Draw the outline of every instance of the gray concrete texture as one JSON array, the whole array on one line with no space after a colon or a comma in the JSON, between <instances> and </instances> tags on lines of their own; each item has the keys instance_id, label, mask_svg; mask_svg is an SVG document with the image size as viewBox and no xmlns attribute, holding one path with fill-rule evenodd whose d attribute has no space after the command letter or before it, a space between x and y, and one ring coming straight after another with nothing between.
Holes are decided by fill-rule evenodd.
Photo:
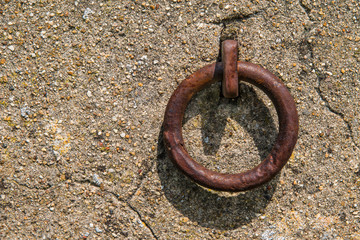
<instances>
[{"instance_id":1,"label":"gray concrete texture","mask_svg":"<svg viewBox=\"0 0 360 240\"><path fill-rule=\"evenodd\" d=\"M359 157L360 135L360 74L360 5L358 0L280 0L200 1L196 0L150 1L92 1L0 0L0 239L284 239L360 239L360 165ZM292 157L278 176L269 183L254 190L236 194L217 192L197 186L175 168L164 151L161 132L164 111L171 94L186 76L218 58L220 41L229 37L239 42L239 59L261 65L275 74L285 83L295 100L300 118L299 139ZM208 168L223 172L239 172L254 167L269 152L276 136L278 126L276 113L269 99L255 87L240 83L240 98L233 100L220 98L220 85L216 84L196 95L188 107L184 122L184 136L189 153Z\"/></svg>"}]
</instances>

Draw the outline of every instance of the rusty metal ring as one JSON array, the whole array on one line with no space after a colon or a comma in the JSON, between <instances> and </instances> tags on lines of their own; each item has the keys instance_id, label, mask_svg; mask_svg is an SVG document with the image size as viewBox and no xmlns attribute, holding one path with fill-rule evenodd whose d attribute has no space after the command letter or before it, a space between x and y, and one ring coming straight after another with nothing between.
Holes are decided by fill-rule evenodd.
<instances>
[{"instance_id":1,"label":"rusty metal ring","mask_svg":"<svg viewBox=\"0 0 360 240\"><path fill-rule=\"evenodd\" d=\"M299 128L297 111L294 101L286 87L277 77L267 70L255 64L244 62L238 62L237 67L239 80L250 83L258 87L265 92L274 104L278 115L279 131L274 145L268 156L258 165L254 168L248 171L236 174L226 174L213 171L206 168L192 159L185 147L182 135L182 121L188 103L194 94L213 83L221 80L223 73L223 63L214 63L206 66L194 73L183 81L173 93L168 103L165 113L163 127L163 133L165 146L169 156L178 168L185 174L197 183L203 186L216 190L236 192L252 189L271 180L282 168L286 163L291 155L296 143Z\"/></svg>"}]
</instances>

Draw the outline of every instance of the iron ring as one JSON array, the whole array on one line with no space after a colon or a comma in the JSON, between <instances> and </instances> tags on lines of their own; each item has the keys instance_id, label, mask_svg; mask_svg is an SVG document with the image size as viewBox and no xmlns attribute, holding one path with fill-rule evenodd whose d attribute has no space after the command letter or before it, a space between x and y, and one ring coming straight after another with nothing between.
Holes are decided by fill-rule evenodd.
<instances>
[{"instance_id":1,"label":"iron ring","mask_svg":"<svg viewBox=\"0 0 360 240\"><path fill-rule=\"evenodd\" d=\"M163 125L163 134L165 146L168 154L174 163L183 173L202 186L216 190L235 192L249 190L270 181L282 168L286 163L290 157L297 141L299 127L297 110L294 101L285 85L273 74L267 70L257 65L246 62L237 62L237 68L239 80L247 82L256 86L266 93L273 103L277 111L279 126L279 131L274 146L266 158L258 165L252 169L245 172L234 174L229 174L221 173L210 170L193 160L186 150L182 134L182 121L187 106L191 98L198 92L215 82L221 80L223 73L223 63L217 62L206 66L191 75L182 82L174 92L171 97L166 108Z\"/></svg>"}]
</instances>

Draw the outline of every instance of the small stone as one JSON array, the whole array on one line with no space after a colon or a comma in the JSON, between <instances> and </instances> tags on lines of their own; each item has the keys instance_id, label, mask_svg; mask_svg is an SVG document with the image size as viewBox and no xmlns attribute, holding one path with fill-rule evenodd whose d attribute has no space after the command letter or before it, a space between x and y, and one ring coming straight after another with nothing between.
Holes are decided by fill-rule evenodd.
<instances>
[{"instance_id":1,"label":"small stone","mask_svg":"<svg viewBox=\"0 0 360 240\"><path fill-rule=\"evenodd\" d=\"M121 138L125 138L126 135L123 131L120 135Z\"/></svg>"},{"instance_id":2,"label":"small stone","mask_svg":"<svg viewBox=\"0 0 360 240\"><path fill-rule=\"evenodd\" d=\"M311 111L305 110L301 113L303 113L303 115L308 116L312 113L309 112Z\"/></svg>"},{"instance_id":3,"label":"small stone","mask_svg":"<svg viewBox=\"0 0 360 240\"><path fill-rule=\"evenodd\" d=\"M50 207L50 209L49 207L50 211L54 211L54 207Z\"/></svg>"},{"instance_id":4,"label":"small stone","mask_svg":"<svg viewBox=\"0 0 360 240\"><path fill-rule=\"evenodd\" d=\"M66 178L65 174L61 174L60 176L60 180L63 181L67 180L66 179Z\"/></svg>"},{"instance_id":5,"label":"small stone","mask_svg":"<svg viewBox=\"0 0 360 240\"><path fill-rule=\"evenodd\" d=\"M87 91L87 95L89 98L92 97L92 92L91 91Z\"/></svg>"},{"instance_id":6,"label":"small stone","mask_svg":"<svg viewBox=\"0 0 360 240\"><path fill-rule=\"evenodd\" d=\"M90 14L94 13L95 12L90 9L91 8L86 8L83 15L83 19L86 20L88 19Z\"/></svg>"},{"instance_id":7,"label":"small stone","mask_svg":"<svg viewBox=\"0 0 360 240\"><path fill-rule=\"evenodd\" d=\"M118 130L117 129L113 129L114 133L118 133Z\"/></svg>"},{"instance_id":8,"label":"small stone","mask_svg":"<svg viewBox=\"0 0 360 240\"><path fill-rule=\"evenodd\" d=\"M16 48L12 45L8 47L10 49L8 50L14 51L15 49Z\"/></svg>"},{"instance_id":9,"label":"small stone","mask_svg":"<svg viewBox=\"0 0 360 240\"><path fill-rule=\"evenodd\" d=\"M1 59L0 62L1 65L5 63L7 61L5 59Z\"/></svg>"},{"instance_id":10,"label":"small stone","mask_svg":"<svg viewBox=\"0 0 360 240\"><path fill-rule=\"evenodd\" d=\"M102 185L101 184L101 181L98 175L96 174L94 174L93 177L93 183L98 186Z\"/></svg>"},{"instance_id":11,"label":"small stone","mask_svg":"<svg viewBox=\"0 0 360 240\"><path fill-rule=\"evenodd\" d=\"M188 217L184 217L180 220L182 220L182 222L186 223L190 220L189 219Z\"/></svg>"},{"instance_id":12,"label":"small stone","mask_svg":"<svg viewBox=\"0 0 360 240\"><path fill-rule=\"evenodd\" d=\"M58 160L59 160L61 156L60 157L60 153L57 151L53 150L53 153L57 161Z\"/></svg>"},{"instance_id":13,"label":"small stone","mask_svg":"<svg viewBox=\"0 0 360 240\"><path fill-rule=\"evenodd\" d=\"M97 233L101 233L102 231L100 228L96 227L95 230Z\"/></svg>"}]
</instances>

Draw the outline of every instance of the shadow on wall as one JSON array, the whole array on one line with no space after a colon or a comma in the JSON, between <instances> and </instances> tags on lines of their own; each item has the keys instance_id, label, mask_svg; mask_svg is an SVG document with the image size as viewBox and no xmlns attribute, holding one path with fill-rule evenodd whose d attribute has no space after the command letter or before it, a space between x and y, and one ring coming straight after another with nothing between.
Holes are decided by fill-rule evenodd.
<instances>
[{"instance_id":1,"label":"shadow on wall","mask_svg":"<svg viewBox=\"0 0 360 240\"><path fill-rule=\"evenodd\" d=\"M204 227L220 229L224 230L237 228L249 222L259 214L267 205L271 199L275 191L279 179L279 175L267 184L252 190L229 196L205 189L201 187L188 178L177 169L168 157L165 151L161 129L158 141L158 145L157 168L165 196L177 210L194 222ZM277 134L277 129L269 110L259 98L253 88L244 84L240 84L240 96L236 101L220 98L218 85L213 84L213 86L201 92L193 98L187 109L187 113L192 113L195 115L185 116L184 123L199 113L196 108L201 104L207 108L201 116L202 120L202 127L201 131L205 155L214 155L220 146L220 140L224 132L227 118L232 117L230 113L226 113L222 116L218 114L214 114L215 109L221 107L221 102L225 101L225 104L233 103L230 109L235 109L237 104L242 104L243 108L250 109L250 115L246 117L239 117L235 119L250 135L253 139L262 159L264 159L270 151L273 143ZM254 119L258 121L259 129L266 129L266 133L259 133L250 127L248 123L255 120ZM266 144L269 140L271 144Z\"/></svg>"}]
</instances>

